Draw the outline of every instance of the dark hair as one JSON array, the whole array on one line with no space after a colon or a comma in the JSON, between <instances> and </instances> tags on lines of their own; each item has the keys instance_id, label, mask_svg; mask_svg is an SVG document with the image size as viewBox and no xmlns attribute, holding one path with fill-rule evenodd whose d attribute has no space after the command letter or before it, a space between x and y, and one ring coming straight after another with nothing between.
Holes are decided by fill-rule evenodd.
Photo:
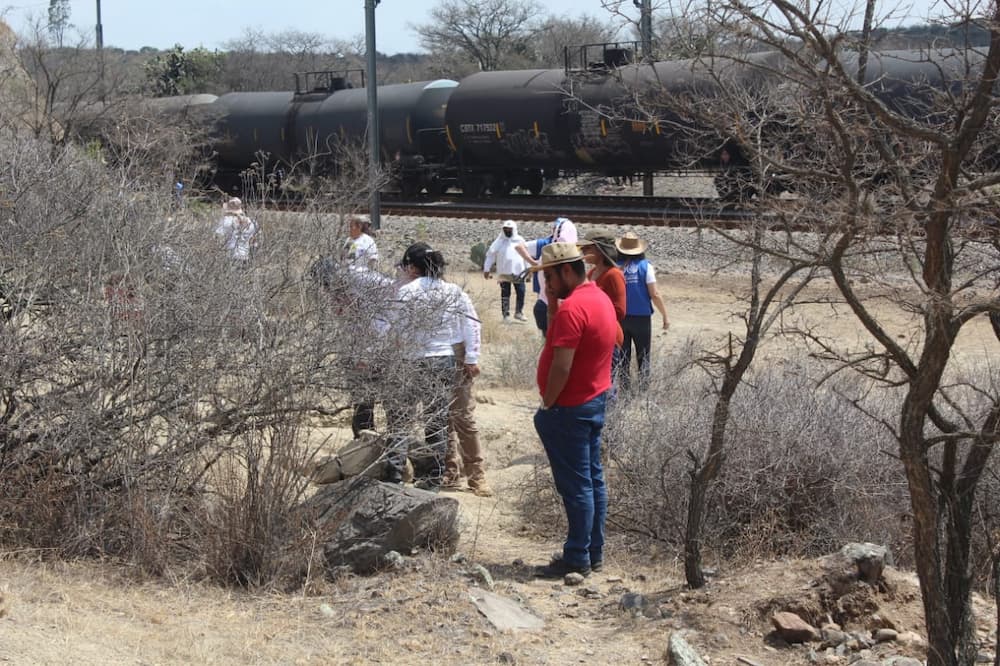
<instances>
[{"instance_id":1,"label":"dark hair","mask_svg":"<svg viewBox=\"0 0 1000 666\"><path fill-rule=\"evenodd\" d=\"M645 253L633 254L626 254L619 252L619 258L622 263L625 263L629 261L640 261L645 259Z\"/></svg>"},{"instance_id":2,"label":"dark hair","mask_svg":"<svg viewBox=\"0 0 1000 666\"><path fill-rule=\"evenodd\" d=\"M444 273L445 262L442 252L432 249L427 243L419 242L408 246L399 264L404 267L413 266L421 276L436 278L442 277Z\"/></svg>"}]
</instances>

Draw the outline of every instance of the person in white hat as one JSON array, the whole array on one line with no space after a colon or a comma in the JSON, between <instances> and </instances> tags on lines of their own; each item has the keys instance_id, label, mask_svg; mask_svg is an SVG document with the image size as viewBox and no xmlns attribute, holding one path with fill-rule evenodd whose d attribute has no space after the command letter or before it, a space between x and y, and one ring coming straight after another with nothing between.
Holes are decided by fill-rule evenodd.
<instances>
[{"instance_id":1,"label":"person in white hat","mask_svg":"<svg viewBox=\"0 0 1000 666\"><path fill-rule=\"evenodd\" d=\"M215 235L220 239L231 258L242 264L250 260L251 249L257 245L257 225L249 216L244 213L241 200L233 196L223 204L223 216L215 230Z\"/></svg>"},{"instance_id":2,"label":"person in white hat","mask_svg":"<svg viewBox=\"0 0 1000 666\"><path fill-rule=\"evenodd\" d=\"M501 312L504 322L509 321L512 286L516 296L514 319L524 321L525 284L522 275L526 267L525 261L516 249L525 241L517 232L517 224L512 220L507 220L502 223L501 232L487 250L483 267L484 277L490 279L495 266L501 293Z\"/></svg>"},{"instance_id":3,"label":"person in white hat","mask_svg":"<svg viewBox=\"0 0 1000 666\"><path fill-rule=\"evenodd\" d=\"M662 330L669 330L669 321L664 303L658 292L655 268L644 256L648 244L633 232L628 232L616 241L620 265L625 278L626 300L626 310L622 325L624 337L620 373L620 384L623 389L629 389L631 372L631 352L633 344L640 376L644 382L648 378L650 371L650 356L652 333L652 318L654 306L662 316Z\"/></svg>"},{"instance_id":4,"label":"person in white hat","mask_svg":"<svg viewBox=\"0 0 1000 666\"><path fill-rule=\"evenodd\" d=\"M594 283L587 280L583 256L576 243L555 242L544 246L538 265L529 270L545 274L547 297L552 313L536 376L542 403L534 418L534 424L549 460L556 488L563 501L568 523L568 534L561 555L536 571L537 577L560 578L571 572L587 575L603 566L604 528L607 506L607 494L601 462L601 438L608 392L611 387L611 363L619 329L614 307L606 294Z\"/></svg>"}]
</instances>

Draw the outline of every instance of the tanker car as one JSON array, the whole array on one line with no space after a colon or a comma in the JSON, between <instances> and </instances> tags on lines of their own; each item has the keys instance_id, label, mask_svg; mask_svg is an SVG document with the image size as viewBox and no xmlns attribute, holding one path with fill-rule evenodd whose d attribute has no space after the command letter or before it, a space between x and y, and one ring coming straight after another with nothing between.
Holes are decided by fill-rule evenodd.
<instances>
[{"instance_id":1,"label":"tanker car","mask_svg":"<svg viewBox=\"0 0 1000 666\"><path fill-rule=\"evenodd\" d=\"M703 97L718 94L718 73L693 60L633 63L632 50L615 43L599 45L580 48L577 63L560 69L480 72L457 81L441 80L381 86L378 91L382 158L404 194L439 193L453 187L474 196L509 193L515 187L539 194L546 180L581 173L621 176L647 172L711 170L725 177L747 169L748 161L739 143L699 126L689 118L665 113L664 97ZM367 93L351 85L348 73L320 72L297 76L295 91L229 93L207 102L214 118L215 183L230 192L244 186L247 172L282 187L312 175L335 173L347 150L363 147L367 128ZM953 70L911 52L871 53L867 79L876 93L899 111L918 116L922 107L910 95L918 82L940 90ZM761 83L761 72L780 69L783 57L773 52L754 54L752 66L732 66L729 81L750 88ZM738 188L719 186L726 196L747 196ZM643 111L643 99L655 105L656 113ZM845 68L857 67L847 56ZM957 67L963 56L952 58Z\"/></svg>"}]
</instances>

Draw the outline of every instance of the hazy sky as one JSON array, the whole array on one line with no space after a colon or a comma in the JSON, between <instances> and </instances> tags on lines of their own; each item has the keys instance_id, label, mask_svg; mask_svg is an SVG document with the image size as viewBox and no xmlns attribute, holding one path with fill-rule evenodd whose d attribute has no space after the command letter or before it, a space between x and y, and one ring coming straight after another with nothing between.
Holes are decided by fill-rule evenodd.
<instances>
[{"instance_id":1,"label":"hazy sky","mask_svg":"<svg viewBox=\"0 0 1000 666\"><path fill-rule=\"evenodd\" d=\"M364 0L100 0L105 45L133 49L148 46L167 49L177 43L187 48L197 47L220 48L226 41L239 37L247 27L260 28L269 33L292 29L322 34L326 37L348 39L364 34L365 24ZM417 38L407 24L427 22L430 8L437 4L437 0L383 0L376 10L377 50L387 54L420 51ZM22 31L30 15L46 19L49 0L0 0L0 7L6 8L5 20L17 31ZM609 17L600 0L543 0L546 14L573 17L588 15L600 18ZM96 21L96 0L71 0L71 24L92 36Z\"/></svg>"},{"instance_id":2,"label":"hazy sky","mask_svg":"<svg viewBox=\"0 0 1000 666\"><path fill-rule=\"evenodd\" d=\"M269 33L292 29L321 34L326 37L348 39L364 34L364 0L100 0L105 45L133 49L145 46L168 48L178 43L187 48L202 46L212 49L221 47L227 41L241 36L245 28L259 28ZM377 51L388 54L420 51L418 42L408 24L427 22L430 8L437 4L438 0L382 0L376 11ZM23 32L31 16L46 18L49 0L0 0L5 19L16 31ZM540 0L546 14L576 18L584 14L611 21L600 0ZM96 21L96 0L71 0L71 23L92 38ZM900 21L905 25L920 22L932 0L914 0L910 14L914 19ZM624 0L622 7L633 15L637 11L630 0ZM653 0L653 8L665 4L665 0ZM861 4L848 0L843 0L844 5ZM619 37L628 40L627 33Z\"/></svg>"}]
</instances>

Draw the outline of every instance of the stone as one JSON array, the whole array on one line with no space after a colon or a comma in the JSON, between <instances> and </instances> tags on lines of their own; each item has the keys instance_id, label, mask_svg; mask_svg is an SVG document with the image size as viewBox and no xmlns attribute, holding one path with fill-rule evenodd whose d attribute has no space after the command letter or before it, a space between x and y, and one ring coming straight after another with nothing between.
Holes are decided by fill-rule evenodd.
<instances>
[{"instance_id":1,"label":"stone","mask_svg":"<svg viewBox=\"0 0 1000 666\"><path fill-rule=\"evenodd\" d=\"M889 666L923 666L923 662L917 659L906 657L896 657L885 662Z\"/></svg>"},{"instance_id":2,"label":"stone","mask_svg":"<svg viewBox=\"0 0 1000 666\"><path fill-rule=\"evenodd\" d=\"M921 649L926 647L926 640L921 635L911 631L907 631L899 634L896 638L896 643L901 646Z\"/></svg>"},{"instance_id":3,"label":"stone","mask_svg":"<svg viewBox=\"0 0 1000 666\"><path fill-rule=\"evenodd\" d=\"M458 541L458 500L441 495L397 484L383 483L362 475L325 486L303 505L318 533L328 535L322 546L328 567L348 567L357 574L371 574L387 565L386 557L391 550L409 554L422 547L447 552L453 550Z\"/></svg>"},{"instance_id":4,"label":"stone","mask_svg":"<svg viewBox=\"0 0 1000 666\"><path fill-rule=\"evenodd\" d=\"M821 630L821 636L824 642L829 645L835 647L848 641L849 635L838 628L829 628L829 625L825 625Z\"/></svg>"},{"instance_id":5,"label":"stone","mask_svg":"<svg viewBox=\"0 0 1000 666\"><path fill-rule=\"evenodd\" d=\"M398 569L402 567L404 563L403 556L398 552L394 550L389 550L382 558L384 564L387 568Z\"/></svg>"},{"instance_id":6,"label":"stone","mask_svg":"<svg viewBox=\"0 0 1000 666\"><path fill-rule=\"evenodd\" d=\"M771 618L771 622L780 637L788 643L801 643L815 640L818 636L817 630L793 613L783 612L780 611L773 614Z\"/></svg>"},{"instance_id":7,"label":"stone","mask_svg":"<svg viewBox=\"0 0 1000 666\"><path fill-rule=\"evenodd\" d=\"M897 638L898 634L897 630L887 628L877 629L874 635L874 640L878 643L892 642Z\"/></svg>"},{"instance_id":8,"label":"stone","mask_svg":"<svg viewBox=\"0 0 1000 666\"><path fill-rule=\"evenodd\" d=\"M564 584L568 586L576 586L581 584L585 581L585 577L581 574L575 572L571 572L564 576Z\"/></svg>"},{"instance_id":9,"label":"stone","mask_svg":"<svg viewBox=\"0 0 1000 666\"><path fill-rule=\"evenodd\" d=\"M642 594L636 593L626 593L621 598L619 605L621 610L634 616L643 612L649 605L648 601Z\"/></svg>"},{"instance_id":10,"label":"stone","mask_svg":"<svg viewBox=\"0 0 1000 666\"><path fill-rule=\"evenodd\" d=\"M471 569L469 573L476 580L485 586L489 590L494 590L494 581L489 571L482 564L476 564Z\"/></svg>"},{"instance_id":11,"label":"stone","mask_svg":"<svg viewBox=\"0 0 1000 666\"><path fill-rule=\"evenodd\" d=\"M541 618L529 612L513 600L477 587L469 592L471 598L478 611L485 616L490 623L500 631L536 631L544 628L545 623Z\"/></svg>"},{"instance_id":12,"label":"stone","mask_svg":"<svg viewBox=\"0 0 1000 666\"><path fill-rule=\"evenodd\" d=\"M835 566L846 565L850 567L854 578L861 580L873 586L877 585L881 578L888 559L891 564L891 555L886 547L870 543L848 543L830 560Z\"/></svg>"},{"instance_id":13,"label":"stone","mask_svg":"<svg viewBox=\"0 0 1000 666\"><path fill-rule=\"evenodd\" d=\"M676 632L670 635L668 646L669 663L675 666L706 666L706 663L680 633Z\"/></svg>"},{"instance_id":14,"label":"stone","mask_svg":"<svg viewBox=\"0 0 1000 666\"><path fill-rule=\"evenodd\" d=\"M516 665L517 663L516 657L510 652L503 652L498 655L497 660L499 664L505 664Z\"/></svg>"}]
</instances>

